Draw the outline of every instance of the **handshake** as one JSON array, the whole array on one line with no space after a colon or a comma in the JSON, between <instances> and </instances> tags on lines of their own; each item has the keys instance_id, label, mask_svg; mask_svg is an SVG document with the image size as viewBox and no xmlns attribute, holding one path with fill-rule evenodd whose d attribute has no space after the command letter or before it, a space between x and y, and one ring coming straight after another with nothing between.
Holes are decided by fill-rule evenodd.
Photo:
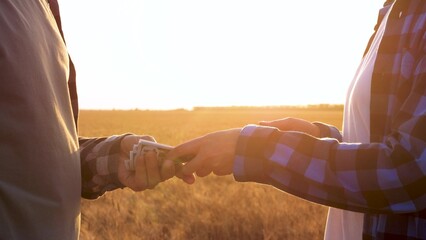
<instances>
[{"instance_id":1,"label":"handshake","mask_svg":"<svg viewBox=\"0 0 426 240\"><path fill-rule=\"evenodd\" d=\"M119 166L118 176L120 181L125 185L136 191L140 191L153 188L159 183L175 176L190 184L195 183L195 176L204 177L212 173L219 176L228 175L236 172L241 172L241 164L235 164L235 160L237 155L237 144L240 141L244 142L247 137L243 131L244 128L236 128L215 132L196 138L174 147L158 143L151 137L141 137L130 135L123 139L121 146L124 153L121 158L122 162ZM260 122L264 126L254 125L250 128L254 130L260 128L260 132L264 132L272 129L284 131L300 131L315 136L319 136L319 131L317 126L311 123L300 119L286 118L268 122ZM265 145L261 141L258 143L252 139L250 144L257 145L256 149ZM259 158L259 168L262 163Z\"/></svg>"}]
</instances>

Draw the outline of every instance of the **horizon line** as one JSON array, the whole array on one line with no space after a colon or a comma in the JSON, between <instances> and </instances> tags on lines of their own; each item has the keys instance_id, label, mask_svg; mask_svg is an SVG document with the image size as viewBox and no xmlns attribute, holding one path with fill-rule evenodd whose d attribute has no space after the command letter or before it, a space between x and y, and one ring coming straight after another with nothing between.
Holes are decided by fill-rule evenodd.
<instances>
[{"instance_id":1,"label":"horizon line","mask_svg":"<svg viewBox=\"0 0 426 240\"><path fill-rule=\"evenodd\" d=\"M240 105L218 106L194 106L190 108L181 107L171 108L129 108L80 108L81 111L180 111L194 111L208 109L214 110L225 109L233 109L231 108L238 109L282 109L286 108L288 109L307 108L313 108L317 109L326 108L330 109L331 108L343 108L344 104L342 103L322 103L318 104L305 104L283 105Z\"/></svg>"}]
</instances>

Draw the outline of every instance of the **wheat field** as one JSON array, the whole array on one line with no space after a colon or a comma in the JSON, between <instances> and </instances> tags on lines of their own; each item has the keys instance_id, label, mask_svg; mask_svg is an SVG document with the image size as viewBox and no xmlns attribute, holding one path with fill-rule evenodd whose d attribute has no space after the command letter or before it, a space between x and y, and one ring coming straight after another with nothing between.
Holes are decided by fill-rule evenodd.
<instances>
[{"instance_id":1,"label":"wheat field","mask_svg":"<svg viewBox=\"0 0 426 240\"><path fill-rule=\"evenodd\" d=\"M318 204L314 204L288 194L270 186L254 183L239 183L234 181L232 176L220 177L211 175L205 178L197 178L196 183L190 186L177 179L171 179L160 184L152 190L135 193L128 189L118 190L108 193L96 200L82 200L81 239L85 240L102 239L266 239L323 239L327 208ZM286 117L296 117L314 121L326 122L340 127L342 122L342 108L224 108L212 109L198 108L193 111L178 110L170 111L140 111L136 110L122 111L81 111L79 130L81 136L105 136L124 133L147 134L155 137L158 142L174 145L212 131L243 126L263 120L271 120Z\"/></svg>"}]
</instances>

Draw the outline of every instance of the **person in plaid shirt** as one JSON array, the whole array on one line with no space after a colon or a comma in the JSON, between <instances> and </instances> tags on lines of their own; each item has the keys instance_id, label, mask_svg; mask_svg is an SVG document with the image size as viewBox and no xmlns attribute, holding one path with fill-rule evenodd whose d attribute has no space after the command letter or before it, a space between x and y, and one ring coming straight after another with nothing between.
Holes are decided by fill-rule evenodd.
<instances>
[{"instance_id":1,"label":"person in plaid shirt","mask_svg":"<svg viewBox=\"0 0 426 240\"><path fill-rule=\"evenodd\" d=\"M106 192L117 188L128 187L136 191L152 188L162 181L174 176L174 163L161 164L156 154L150 152L136 159L136 170L132 171L126 170L124 162L128 157L133 145L141 138L153 141L152 137L129 134L98 138L86 138L77 136L78 105L76 87L76 76L74 67L68 55L62 34L58 3L54 0L1 0L0 8L0 160L0 239L78 239L79 232L81 196L90 199L97 198Z\"/></svg>"},{"instance_id":2,"label":"person in plaid shirt","mask_svg":"<svg viewBox=\"0 0 426 240\"><path fill-rule=\"evenodd\" d=\"M310 201L332 207L327 224L326 239L426 239L426 53L426 0L398 0L387 2L380 12L379 21L361 63L348 92L345 107L343 132L332 126L317 122L311 123L301 119L288 118L239 128L214 132L179 145L169 154L168 159L172 159L187 156L195 156L182 169L183 175L195 173L199 176L205 176L212 172L218 175L233 174L237 181L249 181L272 185L284 191ZM356 231L354 235L350 230L353 226ZM336 224L340 219L342 226Z\"/></svg>"}]
</instances>

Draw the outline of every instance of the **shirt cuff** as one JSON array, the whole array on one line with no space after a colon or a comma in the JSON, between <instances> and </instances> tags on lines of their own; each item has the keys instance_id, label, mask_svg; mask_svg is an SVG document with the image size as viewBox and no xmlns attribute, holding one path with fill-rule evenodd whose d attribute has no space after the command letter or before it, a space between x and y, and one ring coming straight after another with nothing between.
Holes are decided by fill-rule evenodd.
<instances>
[{"instance_id":1,"label":"shirt cuff","mask_svg":"<svg viewBox=\"0 0 426 240\"><path fill-rule=\"evenodd\" d=\"M277 129L272 127L252 125L246 125L241 131L237 143L236 152L234 160L233 173L236 181L245 182L250 181L262 183L266 183L267 177L265 173L266 170L265 151L267 151L267 144L269 139L273 136Z\"/></svg>"},{"instance_id":2,"label":"shirt cuff","mask_svg":"<svg viewBox=\"0 0 426 240\"><path fill-rule=\"evenodd\" d=\"M337 139L340 143L342 140L342 135L340 131L335 127L331 125L326 124L321 122L313 122L314 126L315 125L319 128L320 132L320 138L332 138Z\"/></svg>"}]
</instances>

